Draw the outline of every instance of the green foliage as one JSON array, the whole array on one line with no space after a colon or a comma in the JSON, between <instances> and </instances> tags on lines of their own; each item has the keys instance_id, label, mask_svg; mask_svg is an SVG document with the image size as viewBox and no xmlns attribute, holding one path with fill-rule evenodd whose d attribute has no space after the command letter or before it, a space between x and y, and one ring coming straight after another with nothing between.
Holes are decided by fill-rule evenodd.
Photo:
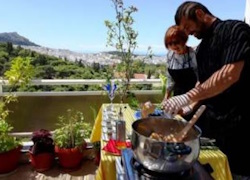
<instances>
[{"instance_id":1,"label":"green foliage","mask_svg":"<svg viewBox=\"0 0 250 180\"><path fill-rule=\"evenodd\" d=\"M81 149L84 143L85 143L85 139L90 137L91 132L92 128L89 123L84 122L84 117L82 112L76 110L68 109L67 112L66 116L59 116L58 119L58 128L55 130L54 135L54 140L55 144L61 148L71 148L78 147Z\"/></svg>"},{"instance_id":2,"label":"green foliage","mask_svg":"<svg viewBox=\"0 0 250 180\"><path fill-rule=\"evenodd\" d=\"M49 65L42 65L36 68L35 77L39 78L42 77L45 79L51 79L55 78L56 74L56 71L53 66Z\"/></svg>"},{"instance_id":3,"label":"green foliage","mask_svg":"<svg viewBox=\"0 0 250 180\"><path fill-rule=\"evenodd\" d=\"M6 120L9 114L9 110L5 107L8 103L17 101L17 96L16 98L15 94L11 94L11 90L17 85L19 85L22 87L26 86L30 81L32 77L33 71L33 67L30 63L30 59L18 57L12 60L10 70L6 71L4 75L4 79L7 79L9 82L9 94L1 97L0 106L0 153L2 152L6 152L15 148L19 146L20 145L20 141L14 137L9 135L9 134L13 128Z\"/></svg>"},{"instance_id":4,"label":"green foliage","mask_svg":"<svg viewBox=\"0 0 250 180\"><path fill-rule=\"evenodd\" d=\"M13 50L13 44L11 42L7 42L6 47L6 51L7 49L8 54L11 54Z\"/></svg>"},{"instance_id":5,"label":"green foliage","mask_svg":"<svg viewBox=\"0 0 250 180\"><path fill-rule=\"evenodd\" d=\"M130 107L134 109L138 109L139 107L139 102L134 93L129 92L127 98L128 96L128 103Z\"/></svg>"},{"instance_id":6,"label":"green foliage","mask_svg":"<svg viewBox=\"0 0 250 180\"><path fill-rule=\"evenodd\" d=\"M0 120L0 153L6 152L15 148L19 146L22 143L17 139L16 138L16 137L11 136L10 137L9 132L14 128L4 120Z\"/></svg>"},{"instance_id":7,"label":"green foliage","mask_svg":"<svg viewBox=\"0 0 250 180\"><path fill-rule=\"evenodd\" d=\"M33 76L34 74L34 70L32 65L31 64L30 58L25 58L17 57L11 61L11 68L6 73L5 71L5 75L9 82L12 86L20 85L22 87L27 85Z\"/></svg>"},{"instance_id":8,"label":"green foliage","mask_svg":"<svg viewBox=\"0 0 250 180\"><path fill-rule=\"evenodd\" d=\"M161 81L162 90L162 94L164 98L166 91L167 77L162 74L161 73L159 77Z\"/></svg>"},{"instance_id":9,"label":"green foliage","mask_svg":"<svg viewBox=\"0 0 250 180\"><path fill-rule=\"evenodd\" d=\"M78 60L74 62L66 61L61 58L45 55L40 54L34 51L29 50L25 50L19 46L16 48L10 44L6 43L0 43L0 76L4 77L4 73L10 69L11 64L12 60L16 58L20 55L26 59L30 59L30 63L34 66L34 71L35 73L33 77L37 79L107 79L111 80L114 76L114 71L119 72L123 75L126 70L126 63L122 61L122 63L115 66L111 65L100 65L99 63L95 63L92 68L92 66L86 65L79 61L83 60ZM132 75L128 78L132 78L133 73L150 73L156 77L158 77L161 72L165 72L165 64L160 65L150 64L145 64L143 60L138 60L135 55L132 56L133 62L129 67ZM47 86L23 87L16 86L12 88L12 91L53 91L57 89L64 91L68 90L70 86L60 86L60 88L55 87L51 86ZM121 52L115 51L109 53L113 55L109 58L121 59L123 57ZM85 86L80 90L100 90L99 86L94 86ZM4 85L4 91L7 92L11 89ZM71 91L79 90L79 88L71 87ZM124 84L120 83L119 86L121 86ZM131 84L128 88L131 89ZM125 81L125 75L124 78Z\"/></svg>"}]
</instances>

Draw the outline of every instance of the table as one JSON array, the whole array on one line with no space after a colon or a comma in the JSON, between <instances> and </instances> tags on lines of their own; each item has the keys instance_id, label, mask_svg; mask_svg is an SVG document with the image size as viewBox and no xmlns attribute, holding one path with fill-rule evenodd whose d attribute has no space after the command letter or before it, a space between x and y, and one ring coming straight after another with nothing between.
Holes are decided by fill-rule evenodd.
<instances>
[{"instance_id":1,"label":"table","mask_svg":"<svg viewBox=\"0 0 250 180\"><path fill-rule=\"evenodd\" d=\"M217 149L218 150L200 150L199 158L198 159L201 164L204 164L209 163L213 169L215 171L211 174L215 180L232 180L232 177L227 157L223 152ZM109 154L102 150L101 151L101 160L98 169L96 173L96 179L99 180L115 180L116 176L115 159L117 156ZM101 133L102 127L101 123L102 121L102 113L103 109L109 104L103 104L99 111L95 121L92 133L90 138L91 142L101 141L101 150L106 144L106 142L101 139L101 137L102 131ZM118 109L121 106L126 108L124 111L124 118L126 122L126 130L127 132L131 132L131 125L135 119L134 115L135 111L130 108L128 104L114 104L114 107Z\"/></svg>"}]
</instances>

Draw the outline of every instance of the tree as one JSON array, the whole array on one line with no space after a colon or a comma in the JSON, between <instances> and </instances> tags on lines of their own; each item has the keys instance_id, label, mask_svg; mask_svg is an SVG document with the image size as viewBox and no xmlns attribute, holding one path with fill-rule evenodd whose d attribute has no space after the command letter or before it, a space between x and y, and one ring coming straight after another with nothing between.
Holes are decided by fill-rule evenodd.
<instances>
[{"instance_id":1,"label":"tree","mask_svg":"<svg viewBox=\"0 0 250 180\"><path fill-rule=\"evenodd\" d=\"M133 6L127 7L129 8L124 8L124 5L122 0L111 0L114 6L116 15L116 20L113 22L107 20L106 19L105 24L108 29L107 47L108 46L115 47L118 52L120 52L121 56L122 63L124 64L124 72L125 76L126 77L122 78L121 84L119 88L119 94L121 99L121 103L123 103L126 96L129 90L130 83L130 79L132 76L132 70L131 66L133 61L132 56L137 46L137 41L136 41L138 34L133 28L134 21L133 17L133 13L137 12L137 8Z\"/></svg>"},{"instance_id":2,"label":"tree","mask_svg":"<svg viewBox=\"0 0 250 180\"><path fill-rule=\"evenodd\" d=\"M108 29L107 36L108 34L107 41L107 45L115 48L119 52L117 53L121 58L121 64L124 66L120 69L123 71L124 76L121 81L120 85L118 89L121 100L121 103L123 103L127 95L131 93L129 92L130 88L130 79L133 75L133 66L134 52L137 47L137 40L138 32L135 31L133 26L135 21L134 22L133 14L138 11L136 7L132 6L125 8L122 0L111 0L114 6L116 17L115 21L113 22L106 20L105 24ZM145 58L152 58L152 51L150 46L148 52Z\"/></svg>"},{"instance_id":3,"label":"tree","mask_svg":"<svg viewBox=\"0 0 250 180\"><path fill-rule=\"evenodd\" d=\"M7 49L8 54L11 54L13 50L13 46L11 42L7 42L6 47L6 51Z\"/></svg>"}]
</instances>

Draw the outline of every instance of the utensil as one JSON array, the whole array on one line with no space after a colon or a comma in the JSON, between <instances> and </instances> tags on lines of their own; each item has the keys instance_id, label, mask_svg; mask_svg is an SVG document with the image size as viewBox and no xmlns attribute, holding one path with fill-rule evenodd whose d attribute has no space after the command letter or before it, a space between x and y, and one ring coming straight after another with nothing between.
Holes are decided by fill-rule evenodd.
<instances>
[{"instance_id":1,"label":"utensil","mask_svg":"<svg viewBox=\"0 0 250 180\"><path fill-rule=\"evenodd\" d=\"M207 106L203 105L199 107L199 108L188 123L187 124L179 133L175 134L171 134L166 137L166 141L169 142L182 142L183 140L186 136L189 131L199 118L204 111L205 111L206 107Z\"/></svg>"}]
</instances>

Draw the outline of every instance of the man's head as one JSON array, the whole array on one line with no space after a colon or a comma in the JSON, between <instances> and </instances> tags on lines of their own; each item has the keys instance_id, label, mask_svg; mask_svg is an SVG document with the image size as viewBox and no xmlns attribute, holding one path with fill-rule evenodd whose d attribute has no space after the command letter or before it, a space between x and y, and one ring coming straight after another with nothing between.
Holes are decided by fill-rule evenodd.
<instances>
[{"instance_id":1,"label":"man's head","mask_svg":"<svg viewBox=\"0 0 250 180\"><path fill-rule=\"evenodd\" d=\"M208 28L212 23L215 19L215 18L205 6L198 2L191 1L187 1L185 2L179 6L176 12L175 17L176 24L180 26L181 29L185 31L188 35L193 35L197 38L200 39L204 37Z\"/></svg>"}]
</instances>

